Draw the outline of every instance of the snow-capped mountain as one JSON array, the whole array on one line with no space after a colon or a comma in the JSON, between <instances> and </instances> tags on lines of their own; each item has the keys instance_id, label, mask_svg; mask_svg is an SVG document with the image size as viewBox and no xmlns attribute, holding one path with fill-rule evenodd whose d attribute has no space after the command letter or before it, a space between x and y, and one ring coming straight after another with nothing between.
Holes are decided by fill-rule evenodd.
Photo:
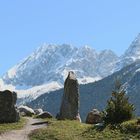
<instances>
[{"instance_id":1,"label":"snow-capped mountain","mask_svg":"<svg viewBox=\"0 0 140 140\"><path fill-rule=\"evenodd\" d=\"M32 54L21 62L19 63L8 71L2 78L5 84L10 84L14 86L18 89L26 88L30 88L35 86L39 86L44 84L48 84L55 81L56 82L61 86L62 86L65 79L68 73L68 71L73 70L76 74L79 79L80 83L85 83L92 82L96 80L98 80L111 74L116 62L119 58L113 52L109 50L105 50L99 53L94 50L93 48L86 46L78 48L70 45L65 44L61 45L50 45L44 44L43 46L38 49Z\"/></svg>"},{"instance_id":2,"label":"snow-capped mountain","mask_svg":"<svg viewBox=\"0 0 140 140\"><path fill-rule=\"evenodd\" d=\"M138 60L140 60L140 32L135 39L131 44L130 46L120 58L118 62L116 63L115 72L117 69L117 71L128 65L129 65Z\"/></svg>"},{"instance_id":3,"label":"snow-capped mountain","mask_svg":"<svg viewBox=\"0 0 140 140\"><path fill-rule=\"evenodd\" d=\"M91 47L87 46L81 47L78 48L67 44L57 45L49 45L45 44L40 47L34 52L29 56L16 65L12 68L4 75L0 81L0 85L2 90L7 89L14 90L18 92L18 97L29 97L33 100L45 92L48 92L54 89L58 89L63 87L63 84L68 72L72 70L76 73L79 83L82 84L94 82L106 77L130 64L140 59L140 34L139 34L124 54L119 58L115 53L110 50L105 50L98 52Z\"/></svg>"},{"instance_id":4,"label":"snow-capped mountain","mask_svg":"<svg viewBox=\"0 0 140 140\"><path fill-rule=\"evenodd\" d=\"M45 44L40 47L34 52L29 56L16 65L7 72L0 80L0 84L1 90L8 89L16 91L18 94L19 102L22 103L30 101L37 99L40 95L63 88L64 81L69 71L73 70L76 74L79 82L81 84L89 83L100 80L115 72L120 70L126 66L140 59L140 33L121 57L118 57L115 53L110 50L105 50L98 52L94 49L92 47L86 46L78 48L70 45L65 44L59 45L49 45Z\"/></svg>"}]
</instances>

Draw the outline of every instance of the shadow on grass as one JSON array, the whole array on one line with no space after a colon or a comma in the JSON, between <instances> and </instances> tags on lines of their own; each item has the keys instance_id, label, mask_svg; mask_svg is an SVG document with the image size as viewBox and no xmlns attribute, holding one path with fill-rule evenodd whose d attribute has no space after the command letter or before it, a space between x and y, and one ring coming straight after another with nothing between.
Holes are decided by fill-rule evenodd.
<instances>
[{"instance_id":1,"label":"shadow on grass","mask_svg":"<svg viewBox=\"0 0 140 140\"><path fill-rule=\"evenodd\" d=\"M46 124L47 125L51 122L45 121L41 122L39 122L31 124L32 125L39 125Z\"/></svg>"},{"instance_id":2,"label":"shadow on grass","mask_svg":"<svg viewBox=\"0 0 140 140\"><path fill-rule=\"evenodd\" d=\"M99 132L103 131L106 127L106 125L98 125L100 126L96 125L98 126L94 125L93 126L93 127L88 128L86 131L82 132L82 135L87 135L85 134L93 133L93 131L98 132Z\"/></svg>"}]
</instances>

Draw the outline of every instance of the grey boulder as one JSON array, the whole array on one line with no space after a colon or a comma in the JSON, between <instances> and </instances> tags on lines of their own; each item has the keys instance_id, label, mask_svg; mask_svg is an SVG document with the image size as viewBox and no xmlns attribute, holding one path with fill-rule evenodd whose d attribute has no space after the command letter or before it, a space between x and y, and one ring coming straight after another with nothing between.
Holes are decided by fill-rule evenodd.
<instances>
[{"instance_id":1,"label":"grey boulder","mask_svg":"<svg viewBox=\"0 0 140 140\"><path fill-rule=\"evenodd\" d=\"M39 109L34 109L35 114L38 115L44 112L43 111L40 107Z\"/></svg>"},{"instance_id":2,"label":"grey boulder","mask_svg":"<svg viewBox=\"0 0 140 140\"><path fill-rule=\"evenodd\" d=\"M31 116L35 114L35 113L33 109L28 107L29 106L22 106L24 105L18 107L19 111L22 116Z\"/></svg>"},{"instance_id":3,"label":"grey boulder","mask_svg":"<svg viewBox=\"0 0 140 140\"><path fill-rule=\"evenodd\" d=\"M97 109L93 109L93 110L89 112L86 119L86 123L89 124L95 124L103 122L102 121L101 115L99 111Z\"/></svg>"},{"instance_id":4,"label":"grey boulder","mask_svg":"<svg viewBox=\"0 0 140 140\"><path fill-rule=\"evenodd\" d=\"M37 118L53 118L52 114L49 112L46 111L42 113L38 115L37 114Z\"/></svg>"}]
</instances>

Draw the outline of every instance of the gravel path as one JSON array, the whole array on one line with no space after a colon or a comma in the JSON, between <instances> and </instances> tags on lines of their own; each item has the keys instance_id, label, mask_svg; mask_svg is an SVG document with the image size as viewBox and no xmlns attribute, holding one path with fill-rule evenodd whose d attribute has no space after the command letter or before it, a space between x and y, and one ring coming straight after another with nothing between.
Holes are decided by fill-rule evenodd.
<instances>
[{"instance_id":1,"label":"gravel path","mask_svg":"<svg viewBox=\"0 0 140 140\"><path fill-rule=\"evenodd\" d=\"M0 135L0 140L29 140L28 138L28 134L32 132L30 131L37 129L45 127L47 124L45 121L43 124L42 120L30 118L27 118L28 120L26 125L20 130L14 130L4 133Z\"/></svg>"}]
</instances>

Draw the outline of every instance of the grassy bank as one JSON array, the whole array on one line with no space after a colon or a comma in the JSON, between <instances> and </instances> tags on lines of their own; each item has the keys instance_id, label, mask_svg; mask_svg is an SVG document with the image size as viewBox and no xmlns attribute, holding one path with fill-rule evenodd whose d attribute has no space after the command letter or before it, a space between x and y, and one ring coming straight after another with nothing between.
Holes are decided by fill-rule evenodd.
<instances>
[{"instance_id":1,"label":"grassy bank","mask_svg":"<svg viewBox=\"0 0 140 140\"><path fill-rule=\"evenodd\" d=\"M25 125L27 120L25 118L21 118L19 122L13 123L8 123L0 124L0 134L7 131L20 129Z\"/></svg>"},{"instance_id":2,"label":"grassy bank","mask_svg":"<svg viewBox=\"0 0 140 140\"><path fill-rule=\"evenodd\" d=\"M91 125L83 124L80 123L76 121L67 121L69 120L63 121L59 121L52 119L51 120L47 120L49 121L49 124L46 128L34 131L29 135L30 139L31 140L128 140L132 139L135 140L139 140L140 138L140 126L136 124L136 120L130 121L131 122L126 122L120 125L119 128L115 129L114 129L109 126L102 130L97 129L97 127Z\"/></svg>"}]
</instances>

